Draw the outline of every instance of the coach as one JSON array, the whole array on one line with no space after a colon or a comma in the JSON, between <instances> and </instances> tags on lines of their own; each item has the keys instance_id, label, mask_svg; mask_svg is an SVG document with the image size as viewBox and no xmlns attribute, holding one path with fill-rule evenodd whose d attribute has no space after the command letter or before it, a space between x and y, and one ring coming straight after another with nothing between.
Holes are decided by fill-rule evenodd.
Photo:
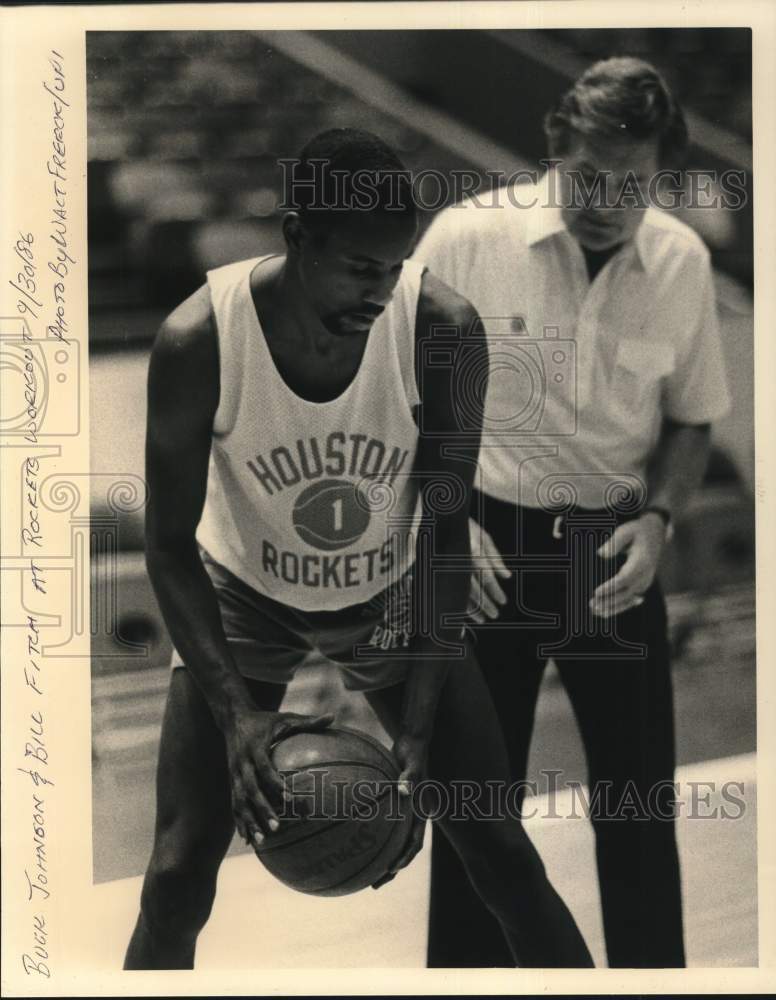
<instances>
[{"instance_id":1,"label":"coach","mask_svg":"<svg viewBox=\"0 0 776 1000\"><path fill-rule=\"evenodd\" d=\"M538 182L500 190L500 201L473 198L436 218L415 256L472 302L485 323L492 360L484 432L471 524L474 552L483 555L471 583L478 657L499 710L515 781L525 780L536 702L545 665L552 658L570 698L584 744L608 959L611 967L675 967L684 965L680 876L675 834L673 710L665 606L656 573L675 518L703 477L709 450L711 422L725 414L728 403L709 254L699 237L673 215L646 204L659 171L679 166L688 142L684 117L658 73L641 59L615 58L596 63L582 75L544 120L552 166ZM510 965L509 953L498 925L469 887L460 862L442 838L434 838L428 960L435 967ZM541 769L552 771L553 759L542 759Z\"/></svg>"}]
</instances>

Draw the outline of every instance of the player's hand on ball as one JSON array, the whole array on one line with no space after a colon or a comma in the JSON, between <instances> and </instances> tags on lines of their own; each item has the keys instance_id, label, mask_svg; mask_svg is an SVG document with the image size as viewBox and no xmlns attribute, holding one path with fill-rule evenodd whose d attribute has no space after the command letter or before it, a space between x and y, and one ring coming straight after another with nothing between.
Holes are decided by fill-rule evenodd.
<instances>
[{"instance_id":1,"label":"player's hand on ball","mask_svg":"<svg viewBox=\"0 0 776 1000\"><path fill-rule=\"evenodd\" d=\"M316 732L327 728L335 720L333 715L310 716L287 712L267 712L245 709L236 714L225 733L227 754L231 783L232 809L238 833L247 842L257 847L266 835L278 829L279 821L276 809L289 797L282 778L272 763L271 746L280 739L297 732Z\"/></svg>"},{"instance_id":2,"label":"player's hand on ball","mask_svg":"<svg viewBox=\"0 0 776 1000\"><path fill-rule=\"evenodd\" d=\"M621 554L625 554L625 562L616 574L607 580L596 589L589 603L591 611L597 617L608 618L641 605L644 600L643 596L655 579L666 538L666 529L663 520L656 514L647 514L643 517L622 524L614 531L611 538L597 550L600 557L609 559Z\"/></svg>"},{"instance_id":3,"label":"player's hand on ball","mask_svg":"<svg viewBox=\"0 0 776 1000\"><path fill-rule=\"evenodd\" d=\"M398 781L398 793L404 801L399 806L404 809L411 809L413 790L417 783L424 779L428 749L428 738L402 735L394 742L393 753L401 769ZM404 844L402 852L383 877L373 884L373 888L378 888L392 880L398 871L407 866L421 850L424 841L426 822L425 818L414 812L407 839Z\"/></svg>"},{"instance_id":4,"label":"player's hand on ball","mask_svg":"<svg viewBox=\"0 0 776 1000\"><path fill-rule=\"evenodd\" d=\"M508 579L512 573L505 566L502 556L488 532L474 518L469 519L471 554L477 559L476 569L472 572L468 612L471 618L478 623L484 623L488 618L495 619L499 616L501 607L506 603L507 597L499 581Z\"/></svg>"}]
</instances>

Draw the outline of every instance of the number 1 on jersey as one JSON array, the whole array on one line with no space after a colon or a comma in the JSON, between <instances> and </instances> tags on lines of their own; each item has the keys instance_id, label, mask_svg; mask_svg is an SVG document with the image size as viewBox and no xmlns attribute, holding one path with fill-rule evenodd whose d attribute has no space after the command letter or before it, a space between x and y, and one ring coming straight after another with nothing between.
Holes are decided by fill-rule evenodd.
<instances>
[{"instance_id":1,"label":"number 1 on jersey","mask_svg":"<svg viewBox=\"0 0 776 1000\"><path fill-rule=\"evenodd\" d=\"M335 499L332 504L333 510L333 521L334 519L333 529L336 534L343 530L343 502L342 498Z\"/></svg>"}]
</instances>

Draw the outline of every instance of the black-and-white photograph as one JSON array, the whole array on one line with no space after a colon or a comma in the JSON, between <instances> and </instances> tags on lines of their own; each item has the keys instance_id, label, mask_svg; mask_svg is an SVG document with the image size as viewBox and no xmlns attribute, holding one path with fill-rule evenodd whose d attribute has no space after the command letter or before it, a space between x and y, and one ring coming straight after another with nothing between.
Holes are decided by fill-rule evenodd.
<instances>
[{"instance_id":1,"label":"black-and-white photograph","mask_svg":"<svg viewBox=\"0 0 776 1000\"><path fill-rule=\"evenodd\" d=\"M91 557L92 849L105 961L113 970L746 968L758 966L752 33L747 27L492 29L86 31Z\"/></svg>"}]
</instances>

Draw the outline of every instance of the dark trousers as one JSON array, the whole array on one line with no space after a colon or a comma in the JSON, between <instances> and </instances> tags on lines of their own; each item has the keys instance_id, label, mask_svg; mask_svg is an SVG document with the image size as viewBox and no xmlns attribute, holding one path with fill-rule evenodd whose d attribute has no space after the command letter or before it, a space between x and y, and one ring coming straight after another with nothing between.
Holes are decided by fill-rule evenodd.
<instances>
[{"instance_id":1,"label":"dark trousers","mask_svg":"<svg viewBox=\"0 0 776 1000\"><path fill-rule=\"evenodd\" d=\"M507 743L512 780L525 781L538 691L547 659L553 658L571 701L585 749L590 793L597 789L601 797L591 810L609 967L683 967L684 963L680 878L675 834L673 781L675 761L672 692L664 599L657 582L648 590L643 605L607 620L593 619L586 606L592 590L616 571L617 563L604 561L594 554L622 518L608 512L575 510L559 517L548 512L516 507L476 493L472 514L486 527L513 574L503 586L509 600L498 619L475 627L477 657L492 693ZM470 887L460 860L442 837L433 838L428 951L428 967L483 967L513 964L499 926ZM548 771L554 766L550 754L539 766Z\"/></svg>"}]
</instances>

